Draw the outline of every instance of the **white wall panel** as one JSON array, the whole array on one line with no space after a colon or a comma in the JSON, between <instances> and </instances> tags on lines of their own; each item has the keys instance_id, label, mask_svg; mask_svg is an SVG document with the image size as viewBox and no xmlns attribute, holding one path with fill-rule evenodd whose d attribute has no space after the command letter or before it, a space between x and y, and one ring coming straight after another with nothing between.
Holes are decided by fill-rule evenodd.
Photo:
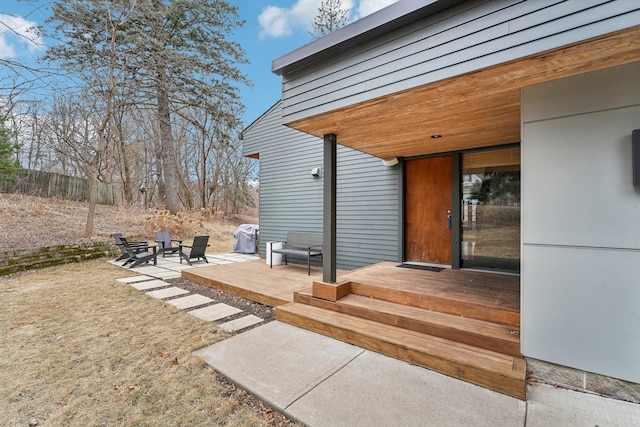
<instances>
[{"instance_id":1,"label":"white wall panel","mask_svg":"<svg viewBox=\"0 0 640 427\"><path fill-rule=\"evenodd\" d=\"M523 213L523 243L640 249L640 192L632 184L631 143L631 130L640 127L640 105L575 115L525 124L523 131L523 175L522 190L526 197L526 207L530 209ZM580 91L584 94L589 90L587 86ZM528 106L528 90L524 102ZM577 104L578 111L583 109Z\"/></svg>"},{"instance_id":2,"label":"white wall panel","mask_svg":"<svg viewBox=\"0 0 640 427\"><path fill-rule=\"evenodd\" d=\"M640 251L621 251L601 249L534 246L525 245L523 253L522 278L522 352L526 356L592 372L640 383L640 268Z\"/></svg>"},{"instance_id":3,"label":"white wall panel","mask_svg":"<svg viewBox=\"0 0 640 427\"><path fill-rule=\"evenodd\" d=\"M631 131L640 127L640 89L638 85L640 63L621 66L525 88L522 99L522 257L521 262L522 352L526 356L634 382L640 382L640 223L640 188L632 186Z\"/></svg>"}]
</instances>

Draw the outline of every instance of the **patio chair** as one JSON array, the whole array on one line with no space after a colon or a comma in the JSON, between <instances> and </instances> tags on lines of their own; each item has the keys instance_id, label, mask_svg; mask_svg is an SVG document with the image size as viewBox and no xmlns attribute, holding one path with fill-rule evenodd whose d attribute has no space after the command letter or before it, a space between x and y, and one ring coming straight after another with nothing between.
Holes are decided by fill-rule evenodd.
<instances>
[{"instance_id":1,"label":"patio chair","mask_svg":"<svg viewBox=\"0 0 640 427\"><path fill-rule=\"evenodd\" d=\"M171 239L169 231L161 231L156 233L156 241L158 244L158 253L162 252L163 258L165 257L165 253L169 252L171 254L179 252L179 246L175 246L172 245L172 242L176 242L179 245L183 242L181 241L183 240Z\"/></svg>"},{"instance_id":2,"label":"patio chair","mask_svg":"<svg viewBox=\"0 0 640 427\"><path fill-rule=\"evenodd\" d=\"M132 268L143 263L147 263L152 259L155 265L157 265L157 257L156 248L155 244L149 247L152 248L152 252L147 251L141 252L136 253L123 236L120 239L123 246L129 255L129 259L123 265L123 266L130 262L133 262L128 268Z\"/></svg>"},{"instance_id":3,"label":"patio chair","mask_svg":"<svg viewBox=\"0 0 640 427\"><path fill-rule=\"evenodd\" d=\"M182 263L182 259L185 259L189 265L192 265L191 260L194 259L198 260L203 259L207 264L208 261L205 255L206 248L209 246L208 242L209 236L195 236L192 245L186 245L180 244L180 263ZM188 250L182 249L184 248L191 248Z\"/></svg>"},{"instance_id":4,"label":"patio chair","mask_svg":"<svg viewBox=\"0 0 640 427\"><path fill-rule=\"evenodd\" d=\"M114 238L116 244L121 251L121 255L114 261L119 261L126 260L125 264L130 261L130 257L127 251L120 240L124 237L121 233L114 233L110 235ZM128 243L132 250L137 253L141 252L145 252L149 250L149 246L147 242L137 241L130 241Z\"/></svg>"}]
</instances>

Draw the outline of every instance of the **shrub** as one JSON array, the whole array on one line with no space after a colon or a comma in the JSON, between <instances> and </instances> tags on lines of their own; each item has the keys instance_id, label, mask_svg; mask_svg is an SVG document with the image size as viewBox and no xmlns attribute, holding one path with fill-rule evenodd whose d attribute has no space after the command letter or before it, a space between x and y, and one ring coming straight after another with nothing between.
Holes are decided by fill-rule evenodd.
<instances>
[{"instance_id":1,"label":"shrub","mask_svg":"<svg viewBox=\"0 0 640 427\"><path fill-rule=\"evenodd\" d=\"M206 220L206 212L202 211L192 212L179 212L175 215L166 210L153 210L150 214L145 217L145 227L147 231L152 234L158 231L168 231L171 235L180 236L188 236L198 234L204 227L204 223Z\"/></svg>"}]
</instances>

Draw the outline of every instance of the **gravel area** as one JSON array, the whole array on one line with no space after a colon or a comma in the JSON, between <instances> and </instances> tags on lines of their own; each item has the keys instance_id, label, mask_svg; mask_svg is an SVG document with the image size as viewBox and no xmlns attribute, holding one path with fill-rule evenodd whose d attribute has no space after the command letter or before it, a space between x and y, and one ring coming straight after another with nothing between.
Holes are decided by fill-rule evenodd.
<instances>
[{"instance_id":1,"label":"gravel area","mask_svg":"<svg viewBox=\"0 0 640 427\"><path fill-rule=\"evenodd\" d=\"M217 303L224 303L244 311L232 316L226 317L223 321L228 321L251 314L264 319L264 322L258 324L233 333L241 333L254 327L259 326L271 321L275 320L275 312L274 308L228 293L219 290L209 286L200 285L183 278L165 280L175 286L190 291L191 293L198 294L211 298L214 302L193 308L205 307Z\"/></svg>"}]
</instances>

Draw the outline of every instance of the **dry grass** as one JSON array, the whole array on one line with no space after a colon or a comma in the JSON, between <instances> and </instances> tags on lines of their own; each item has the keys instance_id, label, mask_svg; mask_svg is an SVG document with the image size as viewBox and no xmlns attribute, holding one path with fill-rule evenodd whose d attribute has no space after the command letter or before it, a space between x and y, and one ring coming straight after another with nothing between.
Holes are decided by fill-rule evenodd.
<instances>
[{"instance_id":1,"label":"dry grass","mask_svg":"<svg viewBox=\"0 0 640 427\"><path fill-rule=\"evenodd\" d=\"M182 239L187 243L197 234L210 235L210 251L219 252L233 250L233 238L232 233L238 225L245 222L254 223L257 219L243 218L233 221L215 216L207 216L203 212L181 213L176 217L161 211L145 211L140 207L124 207L97 205L94 223L94 236L90 238L83 237L88 213L88 203L15 194L0 193L0 252L6 250L105 240L111 240L110 233L119 232L134 240L142 240L155 241L155 231L167 230L171 232L173 238Z\"/></svg>"},{"instance_id":2,"label":"dry grass","mask_svg":"<svg viewBox=\"0 0 640 427\"><path fill-rule=\"evenodd\" d=\"M231 395L217 382L215 373L200 360L191 355L191 351L226 338L216 327L151 298L129 286L115 282L115 278L125 276L127 272L100 261L89 262L23 273L2 278L0 282L0 385L0 425L27 425L32 418L36 418L40 426L132 426L149 425L158 426L199 425L243 426L266 425L265 419L257 415Z\"/></svg>"}]
</instances>

